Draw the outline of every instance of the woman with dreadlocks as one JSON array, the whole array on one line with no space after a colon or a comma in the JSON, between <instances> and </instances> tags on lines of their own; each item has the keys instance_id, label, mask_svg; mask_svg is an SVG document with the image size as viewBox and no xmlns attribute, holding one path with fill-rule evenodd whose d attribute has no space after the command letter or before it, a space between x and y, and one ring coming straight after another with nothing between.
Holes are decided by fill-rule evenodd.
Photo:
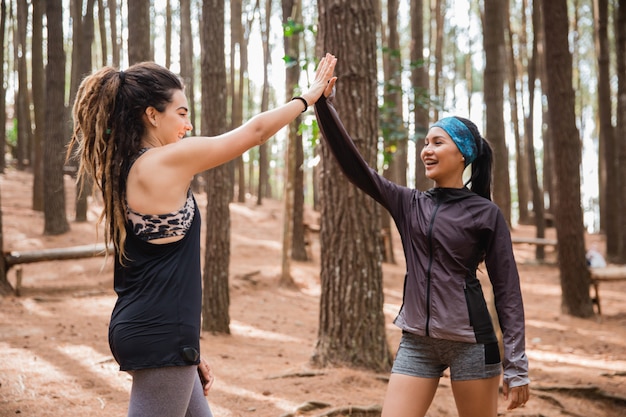
<instances>
[{"instance_id":1,"label":"woman with dreadlocks","mask_svg":"<svg viewBox=\"0 0 626 417\"><path fill-rule=\"evenodd\" d=\"M207 361L200 357L201 285L200 250L200 214L190 187L193 176L231 160L251 148L263 143L318 100L331 78L337 59L328 53L320 62L312 84L306 92L283 105L255 116L239 128L215 137L184 137L192 129L187 101L180 78L165 68L153 63L139 63L122 72L106 66L82 80L73 109L74 133L68 149L75 149L79 162L79 179L90 177L102 193L104 206L100 221L105 220L105 242L115 247L114 288L118 296L110 321L109 340L111 350L122 371L128 371L133 377L128 416L212 416L205 397L213 382L213 376Z\"/></svg>"}]
</instances>

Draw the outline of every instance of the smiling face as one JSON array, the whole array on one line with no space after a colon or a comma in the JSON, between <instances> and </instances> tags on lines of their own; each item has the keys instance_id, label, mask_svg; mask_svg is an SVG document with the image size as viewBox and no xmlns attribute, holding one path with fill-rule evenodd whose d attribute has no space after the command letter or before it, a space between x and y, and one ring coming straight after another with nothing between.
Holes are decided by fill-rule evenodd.
<instances>
[{"instance_id":1,"label":"smiling face","mask_svg":"<svg viewBox=\"0 0 626 417\"><path fill-rule=\"evenodd\" d=\"M447 132L439 127L433 127L429 131L424 141L424 147L422 148L420 156L425 166L425 175L430 179L435 181L437 187L463 188L463 181L462 177L465 166L464 159L459 149Z\"/></svg>"},{"instance_id":2,"label":"smiling face","mask_svg":"<svg viewBox=\"0 0 626 417\"><path fill-rule=\"evenodd\" d=\"M160 112L153 107L146 108L147 125L149 136L157 141L160 145L164 145L177 142L185 137L186 133L193 128L189 118L189 112L187 98L182 90L174 90L172 96L172 100L167 106L164 111Z\"/></svg>"}]
</instances>

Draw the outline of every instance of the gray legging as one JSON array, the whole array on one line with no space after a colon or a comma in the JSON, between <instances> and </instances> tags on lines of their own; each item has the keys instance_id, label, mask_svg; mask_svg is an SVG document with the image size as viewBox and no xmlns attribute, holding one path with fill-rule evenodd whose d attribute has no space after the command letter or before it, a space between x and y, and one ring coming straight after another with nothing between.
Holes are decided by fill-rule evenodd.
<instances>
[{"instance_id":1,"label":"gray legging","mask_svg":"<svg viewBox=\"0 0 626 417\"><path fill-rule=\"evenodd\" d=\"M158 416L169 417L213 417L207 401L203 393L203 389L197 371L197 366L176 366L132 371L133 380L128 413L128 417L154 417Z\"/></svg>"}]
</instances>

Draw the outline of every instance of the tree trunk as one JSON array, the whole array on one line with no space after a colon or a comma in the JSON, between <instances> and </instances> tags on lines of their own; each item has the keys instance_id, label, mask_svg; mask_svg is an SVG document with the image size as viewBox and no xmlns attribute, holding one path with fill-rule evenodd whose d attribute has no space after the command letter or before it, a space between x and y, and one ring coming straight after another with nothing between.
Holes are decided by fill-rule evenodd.
<instances>
[{"instance_id":1,"label":"tree trunk","mask_svg":"<svg viewBox=\"0 0 626 417\"><path fill-rule=\"evenodd\" d=\"M530 220L528 208L528 176L526 155L523 137L520 134L519 108L518 93L518 67L517 63L521 56L516 59L515 50L521 51L523 47L520 41L515 46L515 37L510 22L510 9L507 7L505 11L506 32L508 36L507 41L507 53L508 59L507 63L509 88L508 88L510 108L511 122L515 140L515 150L516 166L517 188L518 203L519 223L524 224L528 224Z\"/></svg>"},{"instance_id":2,"label":"tree trunk","mask_svg":"<svg viewBox=\"0 0 626 417\"><path fill-rule=\"evenodd\" d=\"M435 6L431 8L431 24L432 28L431 32L433 36L431 42L431 51L435 50L435 58L434 56L435 66L432 95L434 95L440 103L444 103L445 92L442 92L440 88L440 82L442 77L443 59L443 46L444 16L442 9L442 0L433 0L430 4ZM433 120L439 120L439 106L433 106Z\"/></svg>"},{"instance_id":3,"label":"tree trunk","mask_svg":"<svg viewBox=\"0 0 626 417\"><path fill-rule=\"evenodd\" d=\"M581 143L576 124L574 104L574 93L572 85L572 58L569 50L567 0L551 0L542 2L543 9L546 61L550 63L550 70L546 75L548 82L547 98L550 109L549 122L552 128L553 141L555 149L559 149L559 157L555 159L556 200L555 221L559 246L559 265L562 293L562 308L565 313L580 317L588 317L593 315L593 307L589 292L590 277L585 258L584 229L581 205L580 176L581 154Z\"/></svg>"},{"instance_id":4,"label":"tree trunk","mask_svg":"<svg viewBox=\"0 0 626 417\"><path fill-rule=\"evenodd\" d=\"M232 99L231 104L231 129L241 125L243 120L244 74L246 70L242 65L244 55L247 47L244 37L244 28L242 24L242 0L234 0L230 2L230 15L238 17L231 19L230 66L230 72L229 94ZM245 168L242 156L238 156L233 162L236 170L237 190L237 202L241 203L245 202L246 187L245 182Z\"/></svg>"},{"instance_id":5,"label":"tree trunk","mask_svg":"<svg viewBox=\"0 0 626 417\"><path fill-rule=\"evenodd\" d=\"M293 203L291 223L292 230L291 241L291 259L299 261L308 261L308 256L305 239L304 222L304 153L302 141L302 136L297 132L301 119L299 118L288 126L288 142L293 145L294 158L293 171ZM302 23L302 0L282 0L282 7L283 27L288 28L283 31L283 39L287 65L285 83L286 101L295 95L294 90L298 85L298 81L300 77L300 40L304 27ZM287 207L284 212L287 213Z\"/></svg>"},{"instance_id":6,"label":"tree trunk","mask_svg":"<svg viewBox=\"0 0 626 417\"><path fill-rule=\"evenodd\" d=\"M621 238L619 248L619 255L616 261L622 264L626 263L626 0L619 0L618 5L615 22L616 42L616 52L618 84L617 105L617 133L616 137L619 150L619 167L620 189L618 194L621 196L620 203L620 207L618 211L620 216L619 223L621 231L620 234Z\"/></svg>"},{"instance_id":7,"label":"tree trunk","mask_svg":"<svg viewBox=\"0 0 626 417\"><path fill-rule=\"evenodd\" d=\"M6 127L6 89L4 82L0 84L0 149L6 149L7 142ZM6 1L2 0L0 4L0 41L2 45L4 45L6 28L7 14ZM5 158L0 158L0 173L4 173L6 166ZM1 48L0 54L1 60L0 62L4 62L7 58L5 48ZM4 80L5 74L5 70L4 65L0 65L0 80Z\"/></svg>"},{"instance_id":8,"label":"tree trunk","mask_svg":"<svg viewBox=\"0 0 626 417\"><path fill-rule=\"evenodd\" d=\"M321 228L320 235L321 257L321 283L320 320L317 343L312 361L318 365L339 364L377 370L388 370L392 361L386 340L383 307L381 252L379 234L380 216L377 204L347 181L327 148L322 145L321 206ZM319 16L318 51L332 51L341 58L336 69L341 85L337 93L336 102L338 109L343 109L343 122L355 139L360 150L370 165L376 167L378 125L376 95L376 20L374 0L367 0L347 3L341 0L318 0Z\"/></svg>"},{"instance_id":9,"label":"tree trunk","mask_svg":"<svg viewBox=\"0 0 626 417\"><path fill-rule=\"evenodd\" d=\"M35 123L35 132L33 136L33 150L32 163L33 179L32 204L33 210L41 212L44 210L43 165L43 140L45 128L45 111L46 107L45 90L45 83L43 51L43 17L45 13L45 2L42 0L35 0L33 3L33 20L32 25L33 29L32 42L32 81L33 111Z\"/></svg>"},{"instance_id":10,"label":"tree trunk","mask_svg":"<svg viewBox=\"0 0 626 417\"><path fill-rule=\"evenodd\" d=\"M98 0L98 30L100 43L101 59L101 66L105 66L108 65L108 59L109 57L107 41L107 33L106 28L107 26L105 14L105 7L104 0Z\"/></svg>"},{"instance_id":11,"label":"tree trunk","mask_svg":"<svg viewBox=\"0 0 626 417\"><path fill-rule=\"evenodd\" d=\"M193 126L192 135L195 134L196 119L194 62L193 40L192 36L191 19L191 0L180 0L180 20L181 24L180 39L180 75L183 80L185 87L185 92L188 99L190 114L190 119Z\"/></svg>"},{"instance_id":12,"label":"tree trunk","mask_svg":"<svg viewBox=\"0 0 626 417\"><path fill-rule=\"evenodd\" d=\"M16 37L14 41L15 61L17 66L18 82L18 89L16 95L15 110L17 117L17 146L16 150L17 168L20 170L24 169L30 157L29 149L32 138L30 110L30 98L27 64L27 45L28 5L26 1L18 1L17 6Z\"/></svg>"},{"instance_id":13,"label":"tree trunk","mask_svg":"<svg viewBox=\"0 0 626 417\"><path fill-rule=\"evenodd\" d=\"M95 4L95 0L88 0L85 15L82 15L82 1L76 1L75 6L77 9L75 15L73 37L73 43L74 47L72 55L72 80L71 102L73 102L75 96L79 85L85 75L90 73L92 68L92 46L94 38L94 24L93 13ZM86 180L77 185L75 205L75 219L78 223L87 221L88 202L87 198L91 193L92 184L90 180Z\"/></svg>"},{"instance_id":14,"label":"tree trunk","mask_svg":"<svg viewBox=\"0 0 626 417\"><path fill-rule=\"evenodd\" d=\"M129 65L145 61L153 61L151 42L150 7L150 0L133 0L127 2L128 14L128 22L133 22L128 27L128 55Z\"/></svg>"},{"instance_id":15,"label":"tree trunk","mask_svg":"<svg viewBox=\"0 0 626 417\"><path fill-rule=\"evenodd\" d=\"M165 67L171 68L172 48L172 13L170 0L167 0L166 2L165 15L166 13L165 38Z\"/></svg>"},{"instance_id":16,"label":"tree trunk","mask_svg":"<svg viewBox=\"0 0 626 417\"><path fill-rule=\"evenodd\" d=\"M411 67L412 65L411 77L413 88L413 113L415 129L415 142L416 146L415 159L415 188L423 191L432 187L432 181L425 176L425 168L420 157L420 151L423 145L423 139L426 135L429 127L429 88L428 67L424 57L424 7L423 0L411 0L411 20L410 18L412 40L411 45Z\"/></svg>"},{"instance_id":17,"label":"tree trunk","mask_svg":"<svg viewBox=\"0 0 626 417\"><path fill-rule=\"evenodd\" d=\"M203 285L203 330L218 333L230 334L229 299L230 224L229 205L232 193L232 183L228 163L207 171L206 191L207 195L205 253ZM202 5L201 35L202 101L202 134L209 136L220 134L226 130L226 85L224 25L224 0L205 0Z\"/></svg>"},{"instance_id":18,"label":"tree trunk","mask_svg":"<svg viewBox=\"0 0 626 417\"><path fill-rule=\"evenodd\" d=\"M537 71L539 55L538 51L540 39L537 33L541 31L542 18L541 7L539 7L539 0L533 0L533 15L532 19L533 31L533 45L532 56L529 61L528 66L528 78L529 110L525 125L526 139L527 169L530 176L530 183L532 191L533 209L535 219L536 233L537 238L545 238L545 212L543 191L538 179L535 155L534 142L534 130L535 120L534 118L535 84L537 77ZM543 245L536 245L536 259L540 261L545 259L545 249Z\"/></svg>"},{"instance_id":19,"label":"tree trunk","mask_svg":"<svg viewBox=\"0 0 626 417\"><path fill-rule=\"evenodd\" d=\"M500 0L485 0L483 29L484 35L483 40L486 60L484 74L484 95L486 119L486 137L492 145L494 154L494 175L493 200L500 208L508 224L511 225L511 198L509 172L508 166L509 162L509 156L505 138L504 120L503 116L504 110L503 88L505 67L504 52L504 7L508 7L508 3L504 3Z\"/></svg>"},{"instance_id":20,"label":"tree trunk","mask_svg":"<svg viewBox=\"0 0 626 417\"><path fill-rule=\"evenodd\" d=\"M107 0L109 11L109 25L111 34L112 64L117 69L120 65L120 40L118 36L117 25L117 0Z\"/></svg>"},{"instance_id":21,"label":"tree trunk","mask_svg":"<svg viewBox=\"0 0 626 417\"><path fill-rule=\"evenodd\" d=\"M604 189L604 198L601 208L602 222L606 235L606 253L608 261L613 262L618 258L620 239L621 239L619 223L619 206L620 194L613 191L619 188L618 160L619 154L618 148L615 142L614 129L612 123L612 109L611 82L608 31L608 0L594 0L594 18L596 53L598 68L598 92L597 96L598 102L599 138L603 152L600 158L604 160L605 180L602 185Z\"/></svg>"},{"instance_id":22,"label":"tree trunk","mask_svg":"<svg viewBox=\"0 0 626 417\"><path fill-rule=\"evenodd\" d=\"M44 235L58 235L69 231L65 205L66 201L63 178L63 169L66 138L63 120L65 120L65 104L64 100L65 84L65 54L63 48L62 0L47 0L46 5L46 13L48 40L47 44L48 56L46 71L46 97L47 103L45 119L46 132L47 136L44 141Z\"/></svg>"}]
</instances>

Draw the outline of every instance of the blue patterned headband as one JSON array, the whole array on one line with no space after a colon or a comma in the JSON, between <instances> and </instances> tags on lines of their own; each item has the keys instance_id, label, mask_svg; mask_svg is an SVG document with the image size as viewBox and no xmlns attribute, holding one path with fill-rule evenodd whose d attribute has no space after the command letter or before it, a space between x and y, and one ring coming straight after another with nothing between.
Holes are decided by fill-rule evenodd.
<instances>
[{"instance_id":1,"label":"blue patterned headband","mask_svg":"<svg viewBox=\"0 0 626 417\"><path fill-rule=\"evenodd\" d=\"M455 143L465 159L465 165L466 167L476 159L478 151L474 136L467 126L461 121L455 117L446 117L434 123L431 127L439 127L445 131L452 139Z\"/></svg>"}]
</instances>

